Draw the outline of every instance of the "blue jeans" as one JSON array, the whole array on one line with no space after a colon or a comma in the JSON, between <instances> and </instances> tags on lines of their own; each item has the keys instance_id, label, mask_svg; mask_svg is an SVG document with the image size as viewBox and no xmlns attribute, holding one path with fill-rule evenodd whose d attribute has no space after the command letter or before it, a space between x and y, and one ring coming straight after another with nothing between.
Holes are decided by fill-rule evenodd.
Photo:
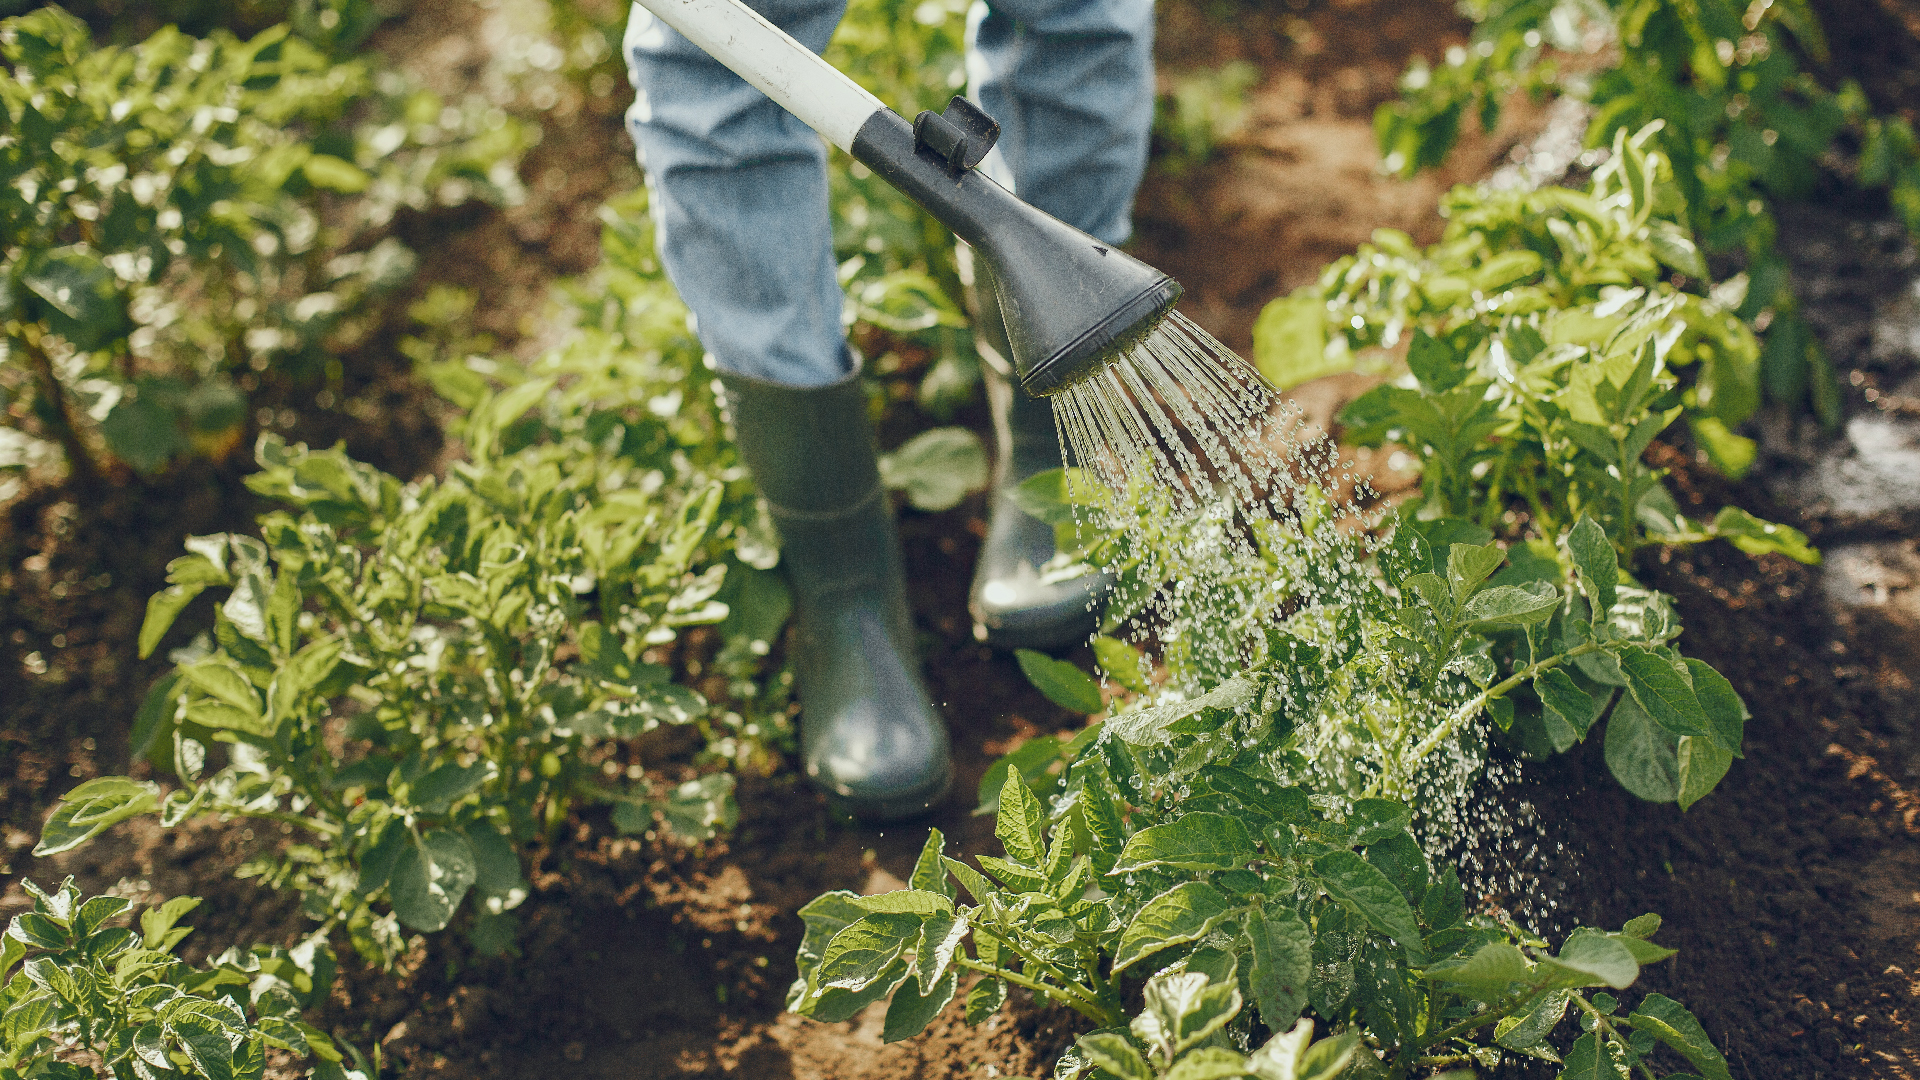
<instances>
[{"instance_id":1,"label":"blue jeans","mask_svg":"<svg viewBox=\"0 0 1920 1080\"><path fill-rule=\"evenodd\" d=\"M824 141L793 117L636 4L623 47L637 98L627 117L648 180L662 265L692 311L698 336L719 369L793 386L820 386L839 380L850 370L831 240ZM997 150L1016 190L1025 200L1104 241L1118 245L1131 235L1131 204L1145 166L1153 109L1152 0L989 0L969 13L969 95L1003 125ZM824 48L844 13L846 0L758 0L750 5L816 53Z\"/></svg>"}]
</instances>

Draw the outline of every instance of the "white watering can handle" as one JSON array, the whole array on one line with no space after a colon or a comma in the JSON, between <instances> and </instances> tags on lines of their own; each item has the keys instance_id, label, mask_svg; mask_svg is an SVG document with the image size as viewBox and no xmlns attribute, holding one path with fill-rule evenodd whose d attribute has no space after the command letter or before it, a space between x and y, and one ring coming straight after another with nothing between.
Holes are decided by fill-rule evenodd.
<instances>
[{"instance_id":1,"label":"white watering can handle","mask_svg":"<svg viewBox=\"0 0 1920 1080\"><path fill-rule=\"evenodd\" d=\"M863 88L739 0L638 0L639 4L844 151L852 152L855 136L870 117L887 106Z\"/></svg>"}]
</instances>

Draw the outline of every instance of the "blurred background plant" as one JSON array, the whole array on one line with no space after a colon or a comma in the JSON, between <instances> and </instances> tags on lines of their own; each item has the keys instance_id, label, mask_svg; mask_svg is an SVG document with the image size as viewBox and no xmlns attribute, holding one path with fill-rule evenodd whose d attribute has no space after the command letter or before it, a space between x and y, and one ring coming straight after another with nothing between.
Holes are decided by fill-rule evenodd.
<instances>
[{"instance_id":1,"label":"blurred background plant","mask_svg":"<svg viewBox=\"0 0 1920 1080\"><path fill-rule=\"evenodd\" d=\"M1585 168L1604 160L1615 131L1662 123L1649 146L1672 161L1674 186L1669 212L1696 237L1721 278L1744 270L1750 283L1734 310L1765 336L1760 373L1766 400L1794 409L1809 408L1829 428L1839 423L1839 391L1833 373L1798 308L1785 261L1776 250L1775 205L1813 195L1824 169L1868 189L1883 190L1910 230L1920 235L1920 146L1907 119L1879 112L1849 72L1829 70L1825 34L1808 0L1471 0L1460 8L1476 24L1468 44L1450 48L1437 66L1417 59L1403 77L1401 99L1379 107L1375 127L1387 171L1405 174L1436 166L1453 150L1470 115L1489 133L1514 95L1568 98L1588 105Z\"/></svg>"},{"instance_id":2,"label":"blurred background plant","mask_svg":"<svg viewBox=\"0 0 1920 1080\"><path fill-rule=\"evenodd\" d=\"M375 73L362 62L336 62L281 24L244 41L221 29L200 40L166 27L135 46L95 46L85 25L55 6L0 23L0 52L9 64L0 92L14 136L0 140L0 225L10 240L0 259L0 389L11 434L0 466L20 470L59 455L81 487L95 487L121 464L148 473L187 453L220 459L244 442L249 416L247 397L265 372L311 384L339 376L335 354L366 335L378 321L379 302L411 276L416 258L387 228L400 208L514 201L520 193L513 167L530 130L494 109L452 106L393 72Z\"/></svg>"}]
</instances>

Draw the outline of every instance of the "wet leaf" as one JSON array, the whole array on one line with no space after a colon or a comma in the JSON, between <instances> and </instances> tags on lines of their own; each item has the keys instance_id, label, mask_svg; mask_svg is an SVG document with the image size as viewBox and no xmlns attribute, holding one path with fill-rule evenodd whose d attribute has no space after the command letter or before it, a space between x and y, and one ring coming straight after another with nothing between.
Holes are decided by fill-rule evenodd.
<instances>
[{"instance_id":1,"label":"wet leaf","mask_svg":"<svg viewBox=\"0 0 1920 1080\"><path fill-rule=\"evenodd\" d=\"M1114 953L1113 970L1116 974L1149 955L1171 946L1197 940L1217 926L1232 910L1232 902L1215 887L1203 881L1187 881L1176 885L1148 901L1134 917L1122 934Z\"/></svg>"},{"instance_id":2,"label":"wet leaf","mask_svg":"<svg viewBox=\"0 0 1920 1080\"><path fill-rule=\"evenodd\" d=\"M1057 660L1030 649L1018 649L1016 659L1029 681L1054 703L1071 711L1086 714L1098 713L1105 708L1105 702L1097 682L1085 672L1069 662Z\"/></svg>"},{"instance_id":3,"label":"wet leaf","mask_svg":"<svg viewBox=\"0 0 1920 1080\"><path fill-rule=\"evenodd\" d=\"M1154 866L1167 866L1196 871L1232 869L1258 856L1258 850L1244 825L1235 818L1215 813L1195 812L1183 815L1176 820L1144 829L1129 839L1111 873L1118 874Z\"/></svg>"}]
</instances>

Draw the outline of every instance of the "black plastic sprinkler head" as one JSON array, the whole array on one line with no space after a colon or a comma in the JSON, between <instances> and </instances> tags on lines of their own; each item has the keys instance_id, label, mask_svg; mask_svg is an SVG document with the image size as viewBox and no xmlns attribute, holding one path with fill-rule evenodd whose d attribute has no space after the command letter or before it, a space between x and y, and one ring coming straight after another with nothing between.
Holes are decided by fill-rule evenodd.
<instances>
[{"instance_id":1,"label":"black plastic sprinkler head","mask_svg":"<svg viewBox=\"0 0 1920 1080\"><path fill-rule=\"evenodd\" d=\"M1171 277L1026 203L975 169L997 138L999 125L965 98L955 96L943 115L924 111L912 125L888 109L877 110L859 127L851 148L853 155L928 211L971 246L990 271L1013 353L1012 361L1024 390L1035 396L1051 396L1096 373L1145 336L1167 315L1183 291Z\"/></svg>"}]
</instances>

